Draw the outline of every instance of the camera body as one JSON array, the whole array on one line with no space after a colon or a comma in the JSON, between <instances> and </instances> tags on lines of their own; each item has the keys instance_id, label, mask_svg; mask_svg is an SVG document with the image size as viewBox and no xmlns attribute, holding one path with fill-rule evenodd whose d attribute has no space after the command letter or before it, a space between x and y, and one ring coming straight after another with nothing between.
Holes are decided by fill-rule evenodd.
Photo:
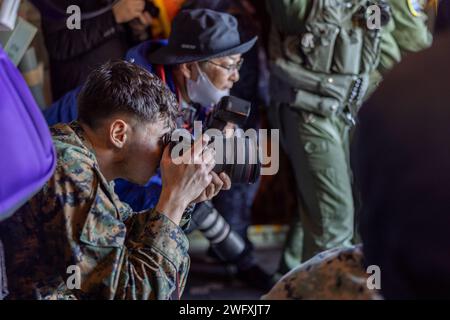
<instances>
[{"instance_id":1,"label":"camera body","mask_svg":"<svg viewBox=\"0 0 450 320\"><path fill-rule=\"evenodd\" d=\"M219 136L211 135L211 139L210 146L216 148L216 165L213 170L215 173L225 172L230 178L233 183L255 183L259 178L261 166L257 156L258 146L256 139L251 139L248 137L239 137L235 134L232 138L227 138L222 135ZM214 207L210 200L196 205L192 215L190 228L185 232L190 232L196 229L200 230L209 241L212 249L222 261L233 263L239 259L245 252L247 245L240 235L233 231L227 222ZM213 108L206 117L204 121L203 133L211 129L222 133L228 123L243 127L250 114L251 103L233 96L225 96ZM188 117L189 122L193 122L194 117ZM187 123L188 127L192 127L193 123ZM222 157L222 161L218 161L217 156Z\"/></svg>"},{"instance_id":2,"label":"camera body","mask_svg":"<svg viewBox=\"0 0 450 320\"><path fill-rule=\"evenodd\" d=\"M232 183L254 184L258 179L261 171L261 164L258 157L259 153L256 131L253 136L240 135L235 132L233 136L228 138L224 136L223 131L228 123L231 123L238 126L243 126L250 115L251 103L233 96L225 96L219 102L209 113L203 122L202 132L207 134L212 138L208 146L215 149L216 153L216 165L212 171L218 173L225 172L230 178ZM181 149L177 149L175 154L179 156L192 146L193 136L190 132L187 138L185 133L178 136L178 141L172 137L171 149L181 143ZM188 128L193 128L196 135L195 128L192 123L186 123ZM194 117L189 117L190 121L194 121ZM243 132L240 129L238 133ZM186 140L190 141L187 144Z\"/></svg>"},{"instance_id":3,"label":"camera body","mask_svg":"<svg viewBox=\"0 0 450 320\"><path fill-rule=\"evenodd\" d=\"M242 127L246 122L250 114L251 108L251 103L245 100L232 96L224 96L219 102L213 109L209 115L206 122L206 128L213 128L222 131L228 123L232 123L240 127Z\"/></svg>"},{"instance_id":4,"label":"camera body","mask_svg":"<svg viewBox=\"0 0 450 320\"><path fill-rule=\"evenodd\" d=\"M261 165L258 159L258 143L256 137L252 138L247 136L239 137L236 134L229 138L213 136L210 145L214 145L218 158L215 159L217 163L213 170L215 173L225 172L230 178L232 183L244 183L251 184L256 182L260 175ZM249 117L251 109L251 103L245 100L232 96L224 96L212 110L207 117L205 132L209 129L215 129L223 132L227 124L231 123L239 127L243 126Z\"/></svg>"}]
</instances>

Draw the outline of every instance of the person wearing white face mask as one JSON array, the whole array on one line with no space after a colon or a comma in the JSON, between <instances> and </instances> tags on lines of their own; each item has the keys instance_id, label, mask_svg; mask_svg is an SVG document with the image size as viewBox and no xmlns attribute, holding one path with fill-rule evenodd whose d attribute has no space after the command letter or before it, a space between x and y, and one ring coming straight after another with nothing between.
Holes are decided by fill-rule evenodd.
<instances>
[{"instance_id":1,"label":"person wearing white face mask","mask_svg":"<svg viewBox=\"0 0 450 320\"><path fill-rule=\"evenodd\" d=\"M182 10L174 19L172 26L172 32L168 40L153 40L144 42L128 51L125 59L141 66L160 77L176 95L182 110L192 111L192 116L200 120L204 119L205 114L224 96L229 95L230 90L239 79L239 70L243 62L241 55L251 49L256 42L257 36L243 42L239 34L237 21L232 15L207 9L194 9L192 10ZM44 112L45 117L49 125L74 121L77 116L77 98L80 87L69 92ZM136 210L150 207L156 203L157 198L153 189L149 190L140 188L135 188L131 183L120 180L116 184L116 191L121 199L129 204ZM153 184L149 182L149 187Z\"/></svg>"},{"instance_id":2,"label":"person wearing white face mask","mask_svg":"<svg viewBox=\"0 0 450 320\"><path fill-rule=\"evenodd\" d=\"M181 106L183 111L194 110L194 119L202 119L202 115L213 106L224 96L228 96L235 83L240 79L239 71L243 63L242 54L246 53L254 45L256 37L232 49L225 49L233 43L237 44L240 37L237 28L237 20L228 14L220 13L205 9L192 9L191 12L200 30L187 26L176 24L184 19L175 19L168 46L162 48L149 55L148 59L153 65L173 63L174 65L171 70ZM236 186L217 202L213 202L215 207L230 225L232 230L241 237L246 246L238 258L231 261L221 258L223 262L232 263L237 270L237 277L253 287L264 290L271 286L271 277L257 263L253 253L253 247L247 236L247 231L250 221L250 206L257 188ZM209 254L216 257L221 257L221 252L217 247L211 246ZM188 35L181 30L192 30ZM229 123L226 129L235 127ZM221 30L220 25L229 25ZM222 53L211 53L220 49ZM234 203L225 205L225 201ZM205 53L195 53L197 50ZM177 46L176 41L180 41Z\"/></svg>"},{"instance_id":3,"label":"person wearing white face mask","mask_svg":"<svg viewBox=\"0 0 450 320\"><path fill-rule=\"evenodd\" d=\"M194 105L197 110L200 106L208 109L218 103L221 98L230 94L230 90L239 79L239 70L243 63L242 54L249 50L255 42L255 38L219 54L203 53L191 53L185 49L190 50L194 48L221 46L220 42L239 43L239 34L237 30L237 24L236 20L230 20L229 30L223 30L219 32L221 39L206 39L207 34L203 40L201 34L197 41L204 42L196 44L194 39L186 39L186 35L175 29L178 22L174 21L174 29L167 45L150 54L148 61L154 65L164 65L164 73L170 72L173 77L173 84L176 89L180 103L183 109ZM196 9L194 10L184 10L192 12L196 15L193 20L199 24L199 29L203 25L209 29L206 33L214 33L210 31L211 26L207 26L209 19L217 19L222 23L221 19L234 18L229 15L205 9ZM177 36L186 43L175 44ZM200 33L192 32L192 37L196 37ZM166 78L166 74L160 74L161 78ZM145 43L140 47L146 47ZM231 30L235 32L230 34Z\"/></svg>"}]
</instances>

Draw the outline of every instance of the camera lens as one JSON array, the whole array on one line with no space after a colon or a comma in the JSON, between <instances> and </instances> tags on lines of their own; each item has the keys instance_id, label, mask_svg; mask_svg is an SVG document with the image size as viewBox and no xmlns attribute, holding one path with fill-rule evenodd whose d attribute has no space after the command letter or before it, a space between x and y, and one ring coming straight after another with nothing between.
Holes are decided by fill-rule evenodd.
<instances>
[{"instance_id":1,"label":"camera lens","mask_svg":"<svg viewBox=\"0 0 450 320\"><path fill-rule=\"evenodd\" d=\"M185 232L190 232L196 229L200 230L202 233L209 241L216 254L224 261L231 262L236 260L243 252L246 246L245 242L240 235L233 231L230 226L214 207L210 201L208 201L197 204L192 216L190 228Z\"/></svg>"},{"instance_id":2,"label":"camera lens","mask_svg":"<svg viewBox=\"0 0 450 320\"><path fill-rule=\"evenodd\" d=\"M258 179L261 171L261 163L259 162L258 151L258 144L256 140L247 136L241 137L234 136L230 138L226 138L222 136L212 136L209 146L210 147L215 149L216 157L216 165L213 170L214 172L218 173L225 172L230 178L232 183L254 184ZM184 140L180 138L179 142L171 141L171 148L174 148L180 142L183 147L176 151L177 152L176 156L181 156L184 149L192 146L192 141L188 139ZM190 143L186 145L186 140L190 141Z\"/></svg>"},{"instance_id":3,"label":"camera lens","mask_svg":"<svg viewBox=\"0 0 450 320\"><path fill-rule=\"evenodd\" d=\"M217 173L224 172L230 177L232 183L243 183L250 184L254 183L258 180L260 173L261 165L258 159L258 147L256 141L248 137L219 138L214 139L214 147L216 150L216 165L213 171Z\"/></svg>"}]
</instances>

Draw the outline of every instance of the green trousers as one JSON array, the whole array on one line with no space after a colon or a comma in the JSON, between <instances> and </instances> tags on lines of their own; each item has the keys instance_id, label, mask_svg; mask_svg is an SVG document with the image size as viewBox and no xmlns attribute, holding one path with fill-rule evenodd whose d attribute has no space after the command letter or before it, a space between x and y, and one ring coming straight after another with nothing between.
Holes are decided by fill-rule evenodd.
<instances>
[{"instance_id":1,"label":"green trousers","mask_svg":"<svg viewBox=\"0 0 450 320\"><path fill-rule=\"evenodd\" d=\"M291 162L297 186L296 190L299 206L299 213L291 224L280 263L279 272L283 274L320 252L331 248L351 246L352 242L354 226L354 208L349 161L349 126L338 116L327 118L283 104L275 104L269 110L269 116L274 127L280 129L281 142Z\"/></svg>"}]
</instances>

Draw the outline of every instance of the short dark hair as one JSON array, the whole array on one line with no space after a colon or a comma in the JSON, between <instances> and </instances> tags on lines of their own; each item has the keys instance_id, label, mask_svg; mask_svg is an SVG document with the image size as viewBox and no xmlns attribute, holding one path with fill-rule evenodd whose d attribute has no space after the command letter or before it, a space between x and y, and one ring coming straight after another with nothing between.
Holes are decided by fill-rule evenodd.
<instances>
[{"instance_id":1,"label":"short dark hair","mask_svg":"<svg viewBox=\"0 0 450 320\"><path fill-rule=\"evenodd\" d=\"M101 121L115 114L123 113L134 116L138 122L154 122L160 119L166 119L170 127L175 128L175 121L178 111L178 104L174 94L170 90L160 79L143 68L135 64L121 60L114 60L104 64L92 71L82 89L78 98L78 117L79 121L94 129L100 125Z\"/></svg>"}]
</instances>

